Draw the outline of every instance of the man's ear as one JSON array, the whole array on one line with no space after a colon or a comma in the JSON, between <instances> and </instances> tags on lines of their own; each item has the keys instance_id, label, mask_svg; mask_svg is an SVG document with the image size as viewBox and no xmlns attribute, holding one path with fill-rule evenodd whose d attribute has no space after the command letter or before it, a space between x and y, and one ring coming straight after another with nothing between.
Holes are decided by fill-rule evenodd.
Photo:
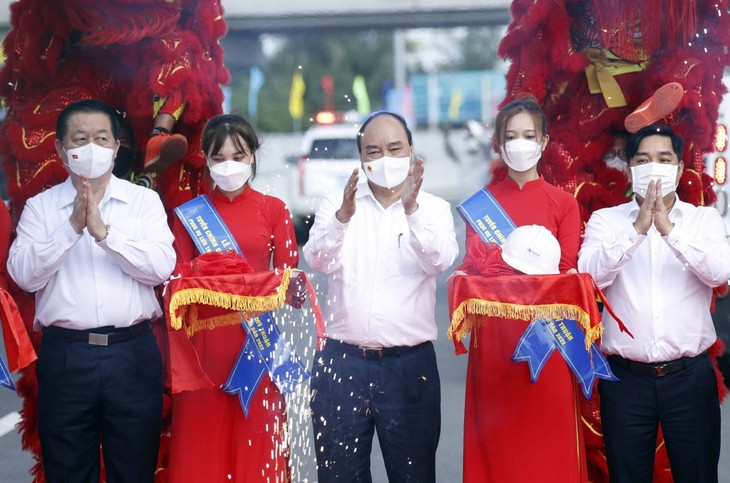
<instances>
[{"instance_id":1,"label":"man's ear","mask_svg":"<svg viewBox=\"0 0 730 483\"><path fill-rule=\"evenodd\" d=\"M682 161L680 160L678 164L678 168L677 177L675 181L675 184L678 185L684 169L684 165Z\"/></svg>"},{"instance_id":2,"label":"man's ear","mask_svg":"<svg viewBox=\"0 0 730 483\"><path fill-rule=\"evenodd\" d=\"M58 138L56 138L54 143L56 151L59 157L64 164L68 164L67 163L66 155L63 149L63 146L61 142Z\"/></svg>"}]
</instances>

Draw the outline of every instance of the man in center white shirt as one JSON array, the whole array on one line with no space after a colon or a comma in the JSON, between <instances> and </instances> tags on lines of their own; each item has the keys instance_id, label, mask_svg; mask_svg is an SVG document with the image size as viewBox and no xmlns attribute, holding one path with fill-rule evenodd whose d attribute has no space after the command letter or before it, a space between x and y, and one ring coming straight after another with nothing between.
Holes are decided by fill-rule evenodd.
<instances>
[{"instance_id":1,"label":"man in center white shirt","mask_svg":"<svg viewBox=\"0 0 730 483\"><path fill-rule=\"evenodd\" d=\"M436 277L451 266L459 252L448 202L420 190L424 171L423 161L413 156L412 136L403 118L390 112L377 112L368 118L359 131L357 141L366 180L358 184L359 168L354 170L342 194L325 199L317 212L308 243L303 249L304 257L313 269L329 274L329 292L325 303L327 340L324 348L315 354L312 383L312 408L319 481L371 481L369 464L373 433L377 430L389 479L393 481L435 482L435 455L440 433L440 383L432 341L438 336L434 317Z\"/></svg>"}]
</instances>

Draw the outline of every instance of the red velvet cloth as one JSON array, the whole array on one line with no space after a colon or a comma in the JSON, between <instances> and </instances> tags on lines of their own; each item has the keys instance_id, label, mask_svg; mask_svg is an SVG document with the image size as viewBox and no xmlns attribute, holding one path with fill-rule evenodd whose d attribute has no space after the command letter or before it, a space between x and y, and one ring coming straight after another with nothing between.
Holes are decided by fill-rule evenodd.
<instances>
[{"instance_id":1,"label":"red velvet cloth","mask_svg":"<svg viewBox=\"0 0 730 483\"><path fill-rule=\"evenodd\" d=\"M2 326L2 330L9 372L13 372L26 367L36 360L37 356L19 311L13 299L5 289L0 288L0 319Z\"/></svg>"},{"instance_id":2,"label":"red velvet cloth","mask_svg":"<svg viewBox=\"0 0 730 483\"><path fill-rule=\"evenodd\" d=\"M569 368L562 358L553 354L545 365L536 383L531 383L528 364L511 362L511 358L519 339L536 314L560 314L577 320L589 329L587 340L593 342L600 334L601 326L592 279L587 273L543 276L503 275L494 277L472 276L456 276L449 280L449 304L452 315L451 333L455 343L467 333L471 333L470 350L467 372L464 433L464 482L496 482L503 483L533 481L563 483L588 481L580 407L580 391Z\"/></svg>"}]
</instances>

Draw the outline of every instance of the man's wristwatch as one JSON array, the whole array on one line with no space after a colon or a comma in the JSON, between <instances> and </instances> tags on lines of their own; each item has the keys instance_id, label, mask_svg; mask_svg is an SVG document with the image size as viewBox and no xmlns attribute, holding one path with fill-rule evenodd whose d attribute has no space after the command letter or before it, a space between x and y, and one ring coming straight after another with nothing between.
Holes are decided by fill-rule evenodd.
<instances>
[{"instance_id":1,"label":"man's wristwatch","mask_svg":"<svg viewBox=\"0 0 730 483\"><path fill-rule=\"evenodd\" d=\"M105 225L106 232L103 238L96 240L97 243L99 243L107 239L110 229L110 225L106 224L108 225Z\"/></svg>"}]
</instances>

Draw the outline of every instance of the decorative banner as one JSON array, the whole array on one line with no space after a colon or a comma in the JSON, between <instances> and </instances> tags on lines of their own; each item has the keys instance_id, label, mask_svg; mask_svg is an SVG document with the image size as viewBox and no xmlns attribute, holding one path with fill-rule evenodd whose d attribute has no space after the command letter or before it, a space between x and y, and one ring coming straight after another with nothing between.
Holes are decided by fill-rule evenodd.
<instances>
[{"instance_id":1,"label":"decorative banner","mask_svg":"<svg viewBox=\"0 0 730 483\"><path fill-rule=\"evenodd\" d=\"M587 399L591 399L594 380L598 378L613 381L617 380L605 358L594 342L587 351L584 342L584 332L580 329L576 320L566 319L555 319L551 320L539 319L529 324L519 341L511 360L516 362L525 361L529 364L532 383L536 382L545 363L556 348L580 383L583 392Z\"/></svg>"},{"instance_id":2,"label":"decorative banner","mask_svg":"<svg viewBox=\"0 0 730 483\"><path fill-rule=\"evenodd\" d=\"M482 188L474 194L457 206L458 211L464 220L470 224L486 243L494 242L501 246L505 242L508 235L516 228L515 224L497 201L486 188Z\"/></svg>"},{"instance_id":3,"label":"decorative banner","mask_svg":"<svg viewBox=\"0 0 730 483\"><path fill-rule=\"evenodd\" d=\"M257 108L258 102L258 94L265 81L265 76L258 66L255 65L250 68L249 79L248 108L249 116L256 118L258 110Z\"/></svg>"},{"instance_id":4,"label":"decorative banner","mask_svg":"<svg viewBox=\"0 0 730 483\"><path fill-rule=\"evenodd\" d=\"M304 105L303 96L306 90L306 88L301 71L297 70L293 75L290 93L289 106L289 113L293 119L302 119L304 112Z\"/></svg>"},{"instance_id":5,"label":"decorative banner","mask_svg":"<svg viewBox=\"0 0 730 483\"><path fill-rule=\"evenodd\" d=\"M325 95L325 110L327 111L334 112L335 108L334 97L335 88L334 84L334 80L332 76L327 74L320 77L320 85Z\"/></svg>"},{"instance_id":6,"label":"decorative banner","mask_svg":"<svg viewBox=\"0 0 730 483\"><path fill-rule=\"evenodd\" d=\"M0 356L0 385L9 389L15 392L15 387L14 382L6 365L2 358Z\"/></svg>"},{"instance_id":7,"label":"decorative banner","mask_svg":"<svg viewBox=\"0 0 730 483\"><path fill-rule=\"evenodd\" d=\"M353 94L357 101L357 112L362 115L368 115L371 111L371 106L365 81L362 75L359 75L354 78L352 89Z\"/></svg>"},{"instance_id":8,"label":"decorative banner","mask_svg":"<svg viewBox=\"0 0 730 483\"><path fill-rule=\"evenodd\" d=\"M241 253L236 241L206 195L203 194L177 207L174 211L193 240L199 253L233 251Z\"/></svg>"},{"instance_id":9,"label":"decorative banner","mask_svg":"<svg viewBox=\"0 0 730 483\"><path fill-rule=\"evenodd\" d=\"M449 121L454 122L459 118L461 107L463 103L463 93L457 89L452 91L447 115Z\"/></svg>"}]
</instances>

